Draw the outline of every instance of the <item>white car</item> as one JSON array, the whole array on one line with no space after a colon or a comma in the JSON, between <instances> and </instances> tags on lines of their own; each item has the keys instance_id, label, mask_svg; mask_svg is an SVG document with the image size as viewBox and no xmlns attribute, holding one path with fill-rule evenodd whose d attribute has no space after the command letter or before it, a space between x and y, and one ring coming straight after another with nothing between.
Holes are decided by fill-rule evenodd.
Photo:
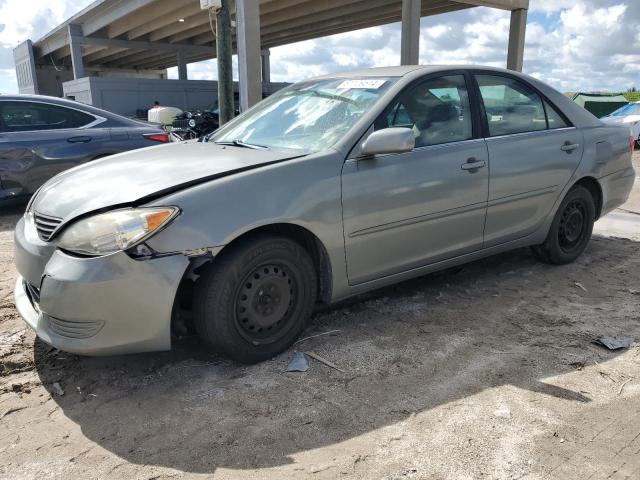
<instances>
[{"instance_id":1,"label":"white car","mask_svg":"<svg viewBox=\"0 0 640 480\"><path fill-rule=\"evenodd\" d=\"M628 124L631 134L636 141L637 144L640 148L640 102L632 102L601 118L602 121L612 124Z\"/></svg>"}]
</instances>

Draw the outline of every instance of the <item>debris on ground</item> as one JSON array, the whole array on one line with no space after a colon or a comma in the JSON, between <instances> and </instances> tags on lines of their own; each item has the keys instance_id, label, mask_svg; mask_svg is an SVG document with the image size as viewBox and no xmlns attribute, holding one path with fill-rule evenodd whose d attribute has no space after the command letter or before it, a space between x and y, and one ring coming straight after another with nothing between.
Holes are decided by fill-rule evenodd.
<instances>
[{"instance_id":1,"label":"debris on ground","mask_svg":"<svg viewBox=\"0 0 640 480\"><path fill-rule=\"evenodd\" d=\"M22 384L15 383L11 384L11 391L15 392L16 393L31 393L31 389L29 388L28 384Z\"/></svg>"},{"instance_id":2,"label":"debris on ground","mask_svg":"<svg viewBox=\"0 0 640 480\"><path fill-rule=\"evenodd\" d=\"M493 412L494 416L502 418L510 419L511 417L511 412L509 407L505 405L503 405Z\"/></svg>"},{"instance_id":3,"label":"debris on ground","mask_svg":"<svg viewBox=\"0 0 640 480\"><path fill-rule=\"evenodd\" d=\"M22 406L20 407L14 407L10 408L0 415L0 419L1 419L13 413L27 408L26 406Z\"/></svg>"},{"instance_id":4,"label":"debris on ground","mask_svg":"<svg viewBox=\"0 0 640 480\"><path fill-rule=\"evenodd\" d=\"M287 372L303 372L307 371L309 367L309 363L304 353L296 351L293 356L287 367Z\"/></svg>"},{"instance_id":5,"label":"debris on ground","mask_svg":"<svg viewBox=\"0 0 640 480\"><path fill-rule=\"evenodd\" d=\"M337 330L333 330L305 337L296 341L294 344L295 345L310 339L326 335L331 335L340 332L340 329L335 329Z\"/></svg>"},{"instance_id":6,"label":"debris on ground","mask_svg":"<svg viewBox=\"0 0 640 480\"><path fill-rule=\"evenodd\" d=\"M574 282L574 285L579 288L583 290L584 292L588 293L588 291L582 284L578 282Z\"/></svg>"},{"instance_id":7,"label":"debris on ground","mask_svg":"<svg viewBox=\"0 0 640 480\"><path fill-rule=\"evenodd\" d=\"M303 352L310 357L315 359L328 366L342 373L345 373L345 371L338 367L334 364L326 359L317 354L313 352Z\"/></svg>"},{"instance_id":8,"label":"debris on ground","mask_svg":"<svg viewBox=\"0 0 640 480\"><path fill-rule=\"evenodd\" d=\"M54 393L58 396L63 396L65 393L60 384L61 383L55 382L52 386L53 393Z\"/></svg>"},{"instance_id":9,"label":"debris on ground","mask_svg":"<svg viewBox=\"0 0 640 480\"><path fill-rule=\"evenodd\" d=\"M610 350L616 350L630 347L633 342L633 338L626 337L624 338L603 337L596 339L593 343L603 346Z\"/></svg>"},{"instance_id":10,"label":"debris on ground","mask_svg":"<svg viewBox=\"0 0 640 480\"><path fill-rule=\"evenodd\" d=\"M621 395L623 390L627 383L634 379L631 378L629 379L628 379L622 383L618 391L618 396Z\"/></svg>"}]
</instances>

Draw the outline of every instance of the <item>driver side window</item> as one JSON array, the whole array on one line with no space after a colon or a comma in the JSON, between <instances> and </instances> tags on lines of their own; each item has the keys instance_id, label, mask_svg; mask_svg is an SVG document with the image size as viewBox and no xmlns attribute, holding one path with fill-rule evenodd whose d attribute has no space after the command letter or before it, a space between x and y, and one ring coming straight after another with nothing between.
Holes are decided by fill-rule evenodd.
<instances>
[{"instance_id":1,"label":"driver side window","mask_svg":"<svg viewBox=\"0 0 640 480\"><path fill-rule=\"evenodd\" d=\"M375 130L392 127L404 127L412 129L416 138L416 147L420 147L462 141L473 138L470 106L464 75L452 75L428 80L410 88L401 94L397 101L388 108L376 121L374 126Z\"/></svg>"}]
</instances>

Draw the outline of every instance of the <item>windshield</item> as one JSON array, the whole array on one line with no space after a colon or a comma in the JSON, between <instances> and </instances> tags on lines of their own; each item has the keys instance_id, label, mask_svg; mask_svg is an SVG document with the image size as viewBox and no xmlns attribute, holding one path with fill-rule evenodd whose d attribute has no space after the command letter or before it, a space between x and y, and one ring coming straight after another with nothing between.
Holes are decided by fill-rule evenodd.
<instances>
[{"instance_id":1,"label":"windshield","mask_svg":"<svg viewBox=\"0 0 640 480\"><path fill-rule=\"evenodd\" d=\"M640 115L640 104L633 103L624 106L616 110L608 115L606 116L623 116L636 115Z\"/></svg>"},{"instance_id":2,"label":"windshield","mask_svg":"<svg viewBox=\"0 0 640 480\"><path fill-rule=\"evenodd\" d=\"M319 151L334 145L364 114L396 80L395 78L363 78L359 79L331 79L301 83L274 94L246 114L230 122L210 136L209 140L218 143L256 145L265 148L288 149L309 153Z\"/></svg>"}]
</instances>

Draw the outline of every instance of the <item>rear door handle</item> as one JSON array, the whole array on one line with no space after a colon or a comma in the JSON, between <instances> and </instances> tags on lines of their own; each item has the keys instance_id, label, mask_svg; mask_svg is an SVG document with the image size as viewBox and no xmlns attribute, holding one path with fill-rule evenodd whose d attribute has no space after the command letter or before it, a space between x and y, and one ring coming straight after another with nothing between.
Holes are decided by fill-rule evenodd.
<instances>
[{"instance_id":1,"label":"rear door handle","mask_svg":"<svg viewBox=\"0 0 640 480\"><path fill-rule=\"evenodd\" d=\"M486 165L486 161L482 160L477 160L473 158L471 158L467 160L467 162L462 164L461 167L462 170L470 171L474 171L480 168L484 168Z\"/></svg>"},{"instance_id":2,"label":"rear door handle","mask_svg":"<svg viewBox=\"0 0 640 480\"><path fill-rule=\"evenodd\" d=\"M93 137L89 136L77 136L75 137L71 137L67 139L68 142L73 143L87 143L91 141Z\"/></svg>"},{"instance_id":3,"label":"rear door handle","mask_svg":"<svg viewBox=\"0 0 640 480\"><path fill-rule=\"evenodd\" d=\"M571 144L570 142L566 142L565 144L561 146L561 150L569 153L578 148L579 148L579 144Z\"/></svg>"}]
</instances>

